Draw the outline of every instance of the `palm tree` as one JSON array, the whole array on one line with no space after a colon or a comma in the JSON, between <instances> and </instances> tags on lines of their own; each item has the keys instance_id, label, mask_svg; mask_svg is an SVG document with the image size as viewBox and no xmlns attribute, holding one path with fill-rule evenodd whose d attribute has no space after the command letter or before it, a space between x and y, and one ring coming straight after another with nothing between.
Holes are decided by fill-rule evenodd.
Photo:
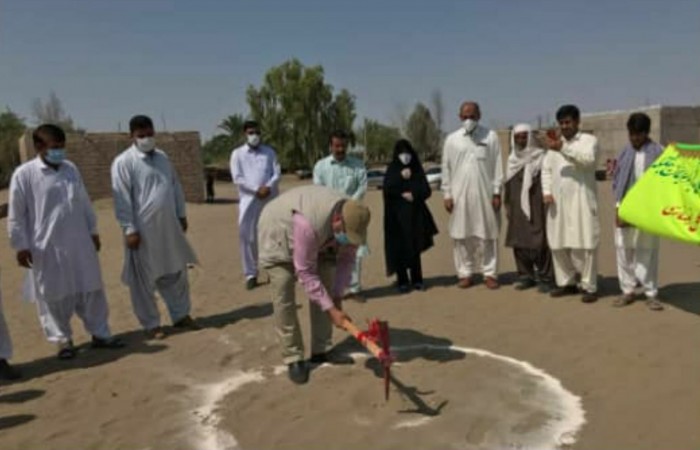
<instances>
[{"instance_id":1,"label":"palm tree","mask_svg":"<svg viewBox=\"0 0 700 450\"><path fill-rule=\"evenodd\" d=\"M231 141L236 145L242 143L244 136L243 129L243 125L246 120L243 115L239 114L234 114L229 116L222 120L218 127L227 133L231 137Z\"/></svg>"}]
</instances>

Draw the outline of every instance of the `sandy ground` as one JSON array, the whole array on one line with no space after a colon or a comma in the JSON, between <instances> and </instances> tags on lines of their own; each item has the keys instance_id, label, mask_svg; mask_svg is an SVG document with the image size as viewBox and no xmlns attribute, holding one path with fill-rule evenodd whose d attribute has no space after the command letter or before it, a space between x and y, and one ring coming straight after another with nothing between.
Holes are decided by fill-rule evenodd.
<instances>
[{"instance_id":1,"label":"sandy ground","mask_svg":"<svg viewBox=\"0 0 700 450\"><path fill-rule=\"evenodd\" d=\"M365 304L350 303L345 307L357 323L377 316L390 321L397 344L453 345L479 348L527 362L560 380L566 389L581 398L587 421L580 432L574 449L700 449L700 351L699 251L691 246L664 241L661 256L661 280L666 312L650 312L640 302L622 310L610 307L618 292L612 241L610 184L601 184L603 235L600 257L602 299L597 304L585 305L576 298L557 300L533 292L517 293L509 286L490 292L480 285L463 292L454 286L451 244L445 232L447 218L437 195L429 201L441 231L435 247L423 256L429 291L398 297L384 274L380 191L370 191L366 199L374 214L370 232L372 251L364 266L363 281L371 300ZM5 313L15 345L14 361L25 374L21 382L0 385L0 449L40 448L132 449L205 448L203 426L212 425L212 418L195 411L212 391L208 388L252 369L268 373L280 363L265 286L250 292L245 291L238 256L235 194L231 185L217 185L219 204L189 205L190 237L202 264L190 272L195 314L206 328L200 331L172 335L160 342L145 342L132 313L127 292L119 280L122 258L120 235L109 201L96 202L103 244L101 262L110 305L112 329L129 343L123 351L99 351L85 348L73 362L55 361L54 349L42 336L33 306L20 301L22 271L16 267L5 233L0 233L0 260ZM504 419L528 400L512 387L528 383L523 374L508 374L499 366L463 357L436 361L423 357L402 362L395 374L419 390L434 391L423 399L434 409L446 401L437 419L399 435L384 435L381 428L405 419L406 400L394 391L389 404L382 403L381 382L364 364L314 371L309 386L297 387L288 382L283 374L235 391L213 409L222 420L218 427L234 434L244 448L347 448L352 447L379 448L500 448L486 437L499 431ZM513 262L508 250L501 249L503 281L512 281ZM515 425L526 431L548 420L545 413ZM79 321L74 322L76 341L84 344L88 339ZM301 300L300 317L307 326L306 302ZM502 405L489 411L480 405ZM347 337L336 333L338 343ZM286 188L297 182L285 180Z\"/></svg>"}]
</instances>

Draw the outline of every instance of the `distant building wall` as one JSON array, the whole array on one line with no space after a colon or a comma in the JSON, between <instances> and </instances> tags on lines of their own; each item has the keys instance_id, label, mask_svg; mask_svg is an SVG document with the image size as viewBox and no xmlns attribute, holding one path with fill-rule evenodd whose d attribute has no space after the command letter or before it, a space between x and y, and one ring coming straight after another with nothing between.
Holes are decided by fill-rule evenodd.
<instances>
[{"instance_id":1,"label":"distant building wall","mask_svg":"<svg viewBox=\"0 0 700 450\"><path fill-rule=\"evenodd\" d=\"M116 156L132 144L130 136L124 133L72 133L67 135L66 157L78 166L92 200L111 197L111 184L110 167ZM200 137L198 132L161 132L156 135L157 146L167 153L181 181L187 202L200 203L204 201L204 172L201 151ZM20 139L20 157L23 163L36 155L30 132L26 132Z\"/></svg>"},{"instance_id":2,"label":"distant building wall","mask_svg":"<svg viewBox=\"0 0 700 450\"><path fill-rule=\"evenodd\" d=\"M626 111L617 111L587 114L582 115L580 128L584 131L589 132L597 138L600 152L598 157L599 165L603 166L608 159L615 159L617 155L628 142L628 135L626 124L630 114L634 112L644 112L651 118L652 126L650 135L655 141L663 143L662 134L661 106L654 106Z\"/></svg>"},{"instance_id":3,"label":"distant building wall","mask_svg":"<svg viewBox=\"0 0 700 450\"><path fill-rule=\"evenodd\" d=\"M660 142L664 144L671 142L700 143L700 106L695 107L663 107L661 110L661 131Z\"/></svg>"},{"instance_id":4,"label":"distant building wall","mask_svg":"<svg viewBox=\"0 0 700 450\"><path fill-rule=\"evenodd\" d=\"M603 164L607 158L614 158L617 154L628 142L628 135L626 124L629 115L635 112L643 112L650 116L652 123L650 137L662 145L673 142L700 143L700 106L664 106L659 105L625 111L616 111L604 113L585 114L582 116L581 129L592 132L598 139L601 152L600 160Z\"/></svg>"}]
</instances>

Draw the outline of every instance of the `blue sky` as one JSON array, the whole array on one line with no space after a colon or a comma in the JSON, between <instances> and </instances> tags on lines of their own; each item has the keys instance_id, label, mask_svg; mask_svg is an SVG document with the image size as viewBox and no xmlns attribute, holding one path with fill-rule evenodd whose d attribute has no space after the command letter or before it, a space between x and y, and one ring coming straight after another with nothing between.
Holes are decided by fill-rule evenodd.
<instances>
[{"instance_id":1,"label":"blue sky","mask_svg":"<svg viewBox=\"0 0 700 450\"><path fill-rule=\"evenodd\" d=\"M410 110L417 100L427 102L433 89L440 89L445 100L447 129L457 126L456 111L461 100L474 99L481 102L485 123L503 125L553 114L558 104L575 102L586 112L659 104L700 104L700 1L599 0L572 2L545 0L436 0L430 1L230 0L0 0L0 106L8 106L29 119L31 101L54 90L78 125L92 131L112 131L136 113L151 114L160 126L163 116L169 130L199 130L205 138L212 135L223 116L237 112L246 113L245 90L249 84L259 85L266 70L294 56L307 65L323 64L328 82L338 88L348 88L357 98L358 118L368 117L387 122L395 121L400 110Z\"/></svg>"}]
</instances>

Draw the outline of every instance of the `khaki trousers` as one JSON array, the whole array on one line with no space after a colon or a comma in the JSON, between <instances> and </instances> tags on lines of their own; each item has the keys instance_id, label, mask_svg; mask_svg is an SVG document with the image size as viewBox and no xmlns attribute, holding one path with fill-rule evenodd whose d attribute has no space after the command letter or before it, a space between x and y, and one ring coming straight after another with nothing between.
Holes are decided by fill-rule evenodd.
<instances>
[{"instance_id":1,"label":"khaki trousers","mask_svg":"<svg viewBox=\"0 0 700 450\"><path fill-rule=\"evenodd\" d=\"M282 356L285 364L296 362L304 359L304 345L300 326L297 314L297 306L295 296L295 277L293 264L281 264L266 268L269 275L276 332L282 349ZM309 302L311 337L311 354L325 353L331 347L332 329L332 323L329 316L315 302ZM321 281L330 293L334 280L336 264L335 259L319 258L318 269Z\"/></svg>"}]
</instances>

